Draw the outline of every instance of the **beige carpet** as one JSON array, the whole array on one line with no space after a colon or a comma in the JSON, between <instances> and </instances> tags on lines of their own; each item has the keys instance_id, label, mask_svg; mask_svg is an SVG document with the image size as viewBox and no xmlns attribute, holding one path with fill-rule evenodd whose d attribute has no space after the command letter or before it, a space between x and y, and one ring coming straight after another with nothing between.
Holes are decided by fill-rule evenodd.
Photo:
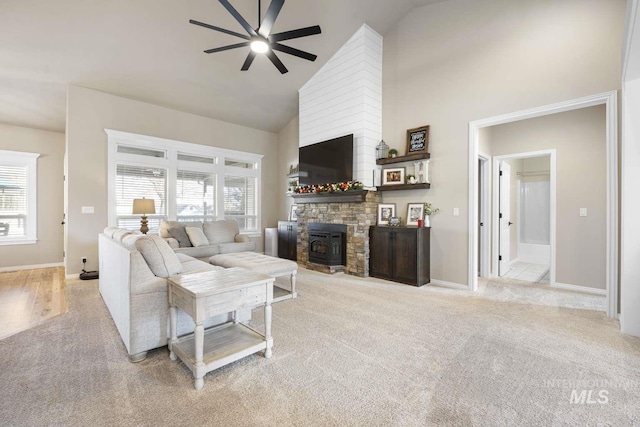
<instances>
[{"instance_id":1,"label":"beige carpet","mask_svg":"<svg viewBox=\"0 0 640 427\"><path fill-rule=\"evenodd\" d=\"M190 373L182 364L170 361L166 348L152 352L144 362L131 364L94 282L71 281L67 284L70 312L43 325L0 341L0 426L98 425L325 426L451 425L468 426L640 425L640 340L619 334L617 322L606 318L603 312L506 301L465 292L426 287L418 288L371 279L325 275L301 269L299 276L299 299L275 304L273 312L274 355L269 361L256 354L207 375L203 391L195 391ZM606 389L608 403L570 403L572 389L593 389L592 402ZM261 310L254 311L254 319L261 320Z\"/></svg>"}]
</instances>

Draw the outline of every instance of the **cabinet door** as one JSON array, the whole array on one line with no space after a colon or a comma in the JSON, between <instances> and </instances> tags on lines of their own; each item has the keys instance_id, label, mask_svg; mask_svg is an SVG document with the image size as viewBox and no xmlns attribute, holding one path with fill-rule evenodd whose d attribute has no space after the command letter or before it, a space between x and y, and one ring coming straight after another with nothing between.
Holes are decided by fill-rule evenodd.
<instances>
[{"instance_id":1,"label":"cabinet door","mask_svg":"<svg viewBox=\"0 0 640 427\"><path fill-rule=\"evenodd\" d=\"M290 222L289 235L289 246L288 255L289 253L288 259L295 261L297 261L297 222Z\"/></svg>"},{"instance_id":2,"label":"cabinet door","mask_svg":"<svg viewBox=\"0 0 640 427\"><path fill-rule=\"evenodd\" d=\"M289 222L279 221L278 224L278 257L288 259L289 249Z\"/></svg>"},{"instance_id":3,"label":"cabinet door","mask_svg":"<svg viewBox=\"0 0 640 427\"><path fill-rule=\"evenodd\" d=\"M370 266L370 275L376 277L390 279L392 278L391 261L392 257L391 236L391 232L386 227L370 227L370 258L369 262Z\"/></svg>"},{"instance_id":4,"label":"cabinet door","mask_svg":"<svg viewBox=\"0 0 640 427\"><path fill-rule=\"evenodd\" d=\"M417 229L407 229L399 228L393 231L392 245L394 250L393 256L391 260L392 264L393 278L397 281L409 284L417 285L418 262L417 257Z\"/></svg>"}]
</instances>

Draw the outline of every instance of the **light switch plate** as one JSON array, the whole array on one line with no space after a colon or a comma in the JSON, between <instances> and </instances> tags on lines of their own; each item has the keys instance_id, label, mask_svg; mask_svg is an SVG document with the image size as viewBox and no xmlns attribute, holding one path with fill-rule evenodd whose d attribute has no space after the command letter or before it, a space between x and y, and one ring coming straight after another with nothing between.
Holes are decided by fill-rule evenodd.
<instances>
[{"instance_id":1,"label":"light switch plate","mask_svg":"<svg viewBox=\"0 0 640 427\"><path fill-rule=\"evenodd\" d=\"M459 216L460 212L459 208L453 208L453 216Z\"/></svg>"},{"instance_id":2,"label":"light switch plate","mask_svg":"<svg viewBox=\"0 0 640 427\"><path fill-rule=\"evenodd\" d=\"M580 208L580 217L587 217L587 208Z\"/></svg>"},{"instance_id":3,"label":"light switch plate","mask_svg":"<svg viewBox=\"0 0 640 427\"><path fill-rule=\"evenodd\" d=\"M92 206L82 206L82 213L85 214L93 214L94 212L94 207Z\"/></svg>"}]
</instances>

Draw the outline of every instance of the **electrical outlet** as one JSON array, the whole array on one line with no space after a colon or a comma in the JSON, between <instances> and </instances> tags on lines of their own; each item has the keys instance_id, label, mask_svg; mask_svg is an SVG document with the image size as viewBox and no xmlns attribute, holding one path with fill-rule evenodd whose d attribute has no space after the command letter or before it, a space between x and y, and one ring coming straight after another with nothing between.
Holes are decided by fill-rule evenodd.
<instances>
[{"instance_id":1,"label":"electrical outlet","mask_svg":"<svg viewBox=\"0 0 640 427\"><path fill-rule=\"evenodd\" d=\"M81 260L83 264L87 262L87 258L86 257L82 257Z\"/></svg>"}]
</instances>

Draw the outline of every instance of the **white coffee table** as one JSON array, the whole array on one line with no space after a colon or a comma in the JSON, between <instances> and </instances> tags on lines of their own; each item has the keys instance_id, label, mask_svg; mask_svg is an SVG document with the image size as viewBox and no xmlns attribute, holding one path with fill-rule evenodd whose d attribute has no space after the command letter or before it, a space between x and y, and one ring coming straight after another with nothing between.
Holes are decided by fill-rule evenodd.
<instances>
[{"instance_id":1,"label":"white coffee table","mask_svg":"<svg viewBox=\"0 0 640 427\"><path fill-rule=\"evenodd\" d=\"M273 277L241 268L219 270L173 276L168 281L171 337L169 341L170 356L172 360L181 359L194 375L196 389L201 390L204 383L203 377L206 373L249 355L264 350L264 358L271 358L273 342L271 335L271 304L273 300ZM237 311L255 307L264 304L265 326L264 334L236 321L204 330L205 319L221 314L234 312L234 319L238 319ZM177 308L181 309L191 316L196 324L194 334L177 338Z\"/></svg>"}]
</instances>

